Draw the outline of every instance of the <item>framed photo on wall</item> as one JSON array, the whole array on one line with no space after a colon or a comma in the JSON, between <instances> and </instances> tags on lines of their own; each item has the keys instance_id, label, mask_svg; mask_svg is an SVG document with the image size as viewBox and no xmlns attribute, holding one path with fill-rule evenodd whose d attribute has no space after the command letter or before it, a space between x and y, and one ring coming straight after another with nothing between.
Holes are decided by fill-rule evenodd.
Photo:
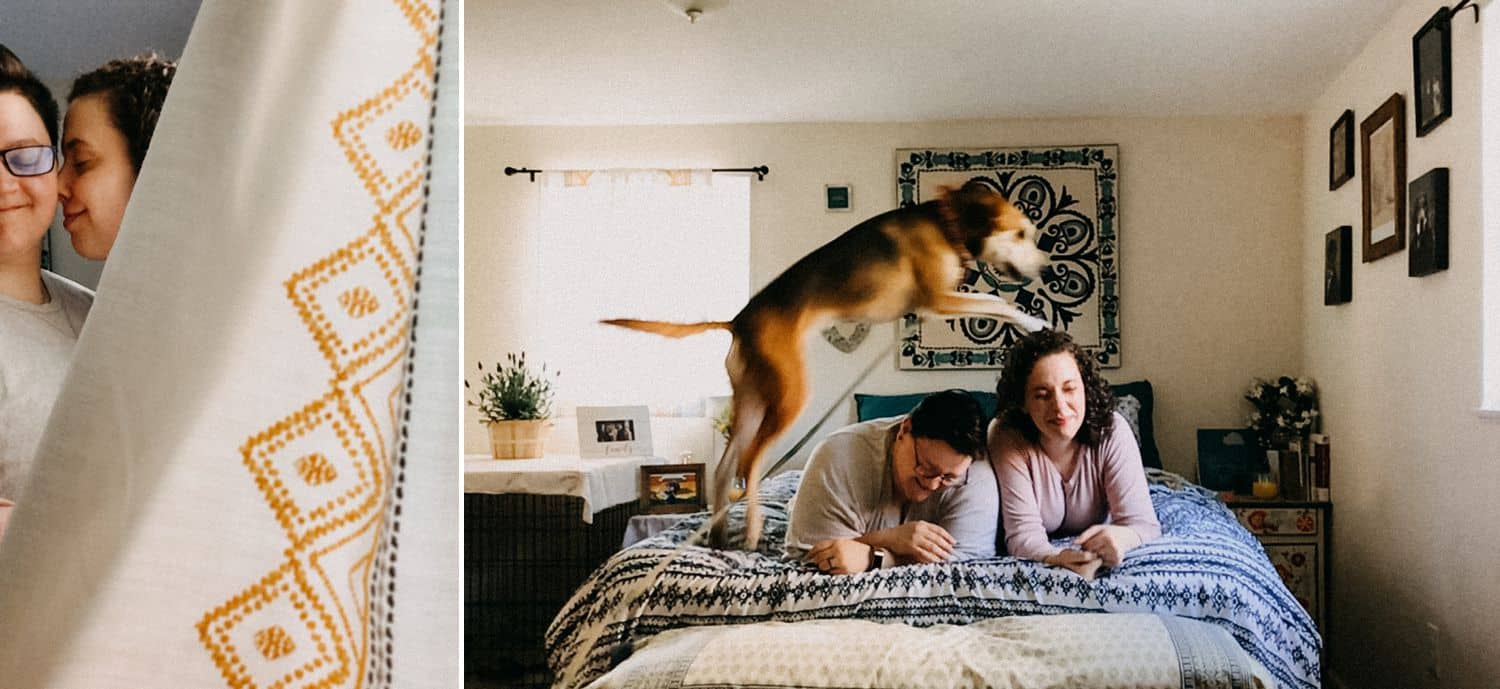
<instances>
[{"instance_id":1,"label":"framed photo on wall","mask_svg":"<svg viewBox=\"0 0 1500 689\"><path fill-rule=\"evenodd\" d=\"M1408 275L1412 277L1425 276L1448 268L1448 168L1435 168L1411 183L1409 193L1410 223L1409 269Z\"/></svg>"},{"instance_id":2,"label":"framed photo on wall","mask_svg":"<svg viewBox=\"0 0 1500 689\"><path fill-rule=\"evenodd\" d=\"M1329 191L1336 190L1354 176L1354 112L1346 109L1331 128L1329 148Z\"/></svg>"},{"instance_id":3,"label":"framed photo on wall","mask_svg":"<svg viewBox=\"0 0 1500 689\"><path fill-rule=\"evenodd\" d=\"M635 456L650 456L652 451L651 431L648 406L615 406L611 407L578 407L577 412L580 457L589 458Z\"/></svg>"},{"instance_id":4,"label":"framed photo on wall","mask_svg":"<svg viewBox=\"0 0 1500 689\"><path fill-rule=\"evenodd\" d=\"M648 465L640 467L640 509L642 513L652 514L663 513L687 513L701 511L705 506L705 463L692 463L688 464L670 464Z\"/></svg>"},{"instance_id":5,"label":"framed photo on wall","mask_svg":"<svg viewBox=\"0 0 1500 689\"><path fill-rule=\"evenodd\" d=\"M1346 225L1329 232L1325 237L1325 260L1324 305L1335 305L1347 303L1352 300L1352 227Z\"/></svg>"},{"instance_id":6,"label":"framed photo on wall","mask_svg":"<svg viewBox=\"0 0 1500 689\"><path fill-rule=\"evenodd\" d=\"M1370 262L1403 249L1405 241L1406 187L1405 111L1403 95L1396 93L1361 122L1362 231L1362 262Z\"/></svg>"},{"instance_id":7,"label":"framed photo on wall","mask_svg":"<svg viewBox=\"0 0 1500 689\"><path fill-rule=\"evenodd\" d=\"M1421 138L1452 115L1451 78L1451 12L1447 6L1440 8L1413 37L1413 66L1416 136Z\"/></svg>"}]
</instances>

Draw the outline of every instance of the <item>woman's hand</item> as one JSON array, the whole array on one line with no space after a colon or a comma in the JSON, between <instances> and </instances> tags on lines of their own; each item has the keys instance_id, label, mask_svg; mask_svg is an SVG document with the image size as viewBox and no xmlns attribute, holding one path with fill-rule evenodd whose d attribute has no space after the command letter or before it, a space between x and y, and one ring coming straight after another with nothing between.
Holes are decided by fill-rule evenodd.
<instances>
[{"instance_id":1,"label":"woman's hand","mask_svg":"<svg viewBox=\"0 0 1500 689\"><path fill-rule=\"evenodd\" d=\"M819 542L808 551L806 559L815 563L820 570L829 574L849 574L867 571L872 563L874 547L852 539L831 539Z\"/></svg>"},{"instance_id":2,"label":"woman's hand","mask_svg":"<svg viewBox=\"0 0 1500 689\"><path fill-rule=\"evenodd\" d=\"M869 534L861 540L882 548L898 556L900 563L931 563L947 561L952 558L957 539L942 527L932 523L918 520Z\"/></svg>"},{"instance_id":3,"label":"woman's hand","mask_svg":"<svg viewBox=\"0 0 1500 689\"><path fill-rule=\"evenodd\" d=\"M1098 556L1091 552L1079 550L1062 550L1047 557L1042 561L1046 564L1066 568L1080 575L1086 580L1092 580L1102 562Z\"/></svg>"},{"instance_id":4,"label":"woman's hand","mask_svg":"<svg viewBox=\"0 0 1500 689\"><path fill-rule=\"evenodd\" d=\"M1141 539L1137 533L1128 527L1109 524L1096 524L1078 535L1074 540L1084 551L1096 555L1106 565L1111 567L1118 566L1127 552L1141 544Z\"/></svg>"}]
</instances>

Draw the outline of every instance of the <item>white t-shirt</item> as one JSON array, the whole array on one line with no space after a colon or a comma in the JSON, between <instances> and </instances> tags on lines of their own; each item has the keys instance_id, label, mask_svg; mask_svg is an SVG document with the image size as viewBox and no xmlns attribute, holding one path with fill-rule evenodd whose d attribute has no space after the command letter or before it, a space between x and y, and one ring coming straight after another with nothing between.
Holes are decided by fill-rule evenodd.
<instances>
[{"instance_id":1,"label":"white t-shirt","mask_svg":"<svg viewBox=\"0 0 1500 689\"><path fill-rule=\"evenodd\" d=\"M69 364L75 344L93 300L93 291L44 269L42 279L49 298L45 304L33 304L0 295L0 498L16 500L28 474L36 448Z\"/></svg>"}]
</instances>

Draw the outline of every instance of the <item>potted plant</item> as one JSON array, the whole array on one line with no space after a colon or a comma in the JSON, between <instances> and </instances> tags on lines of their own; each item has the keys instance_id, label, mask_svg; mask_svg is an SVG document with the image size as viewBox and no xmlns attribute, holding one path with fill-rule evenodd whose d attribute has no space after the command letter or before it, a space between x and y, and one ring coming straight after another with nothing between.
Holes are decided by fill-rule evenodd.
<instances>
[{"instance_id":1,"label":"potted plant","mask_svg":"<svg viewBox=\"0 0 1500 689\"><path fill-rule=\"evenodd\" d=\"M493 457L497 459L541 458L546 434L552 426L550 419L554 394L553 383L559 372L548 373L544 363L538 371L531 370L523 352L507 354L506 364L496 363L492 371L487 371L482 361L477 364L481 374L475 400L467 400L467 405L475 407L489 431ZM464 380L465 387L473 391L468 381Z\"/></svg>"}]
</instances>

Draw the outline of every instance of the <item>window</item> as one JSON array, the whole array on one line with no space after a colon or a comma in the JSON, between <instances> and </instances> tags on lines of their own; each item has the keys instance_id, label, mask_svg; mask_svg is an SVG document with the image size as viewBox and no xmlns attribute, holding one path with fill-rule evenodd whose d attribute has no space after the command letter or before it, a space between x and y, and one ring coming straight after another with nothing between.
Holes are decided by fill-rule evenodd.
<instances>
[{"instance_id":1,"label":"window","mask_svg":"<svg viewBox=\"0 0 1500 689\"><path fill-rule=\"evenodd\" d=\"M717 331L676 339L601 325L601 318L628 318L684 322L730 320L747 301L749 286L749 176L684 170L611 170L547 172L539 185L539 268L532 317L539 358L562 372L558 382L558 411L567 414L578 405L647 404L659 413L697 413L704 397L729 393L724 361L730 344L727 332Z\"/></svg>"}]
</instances>

